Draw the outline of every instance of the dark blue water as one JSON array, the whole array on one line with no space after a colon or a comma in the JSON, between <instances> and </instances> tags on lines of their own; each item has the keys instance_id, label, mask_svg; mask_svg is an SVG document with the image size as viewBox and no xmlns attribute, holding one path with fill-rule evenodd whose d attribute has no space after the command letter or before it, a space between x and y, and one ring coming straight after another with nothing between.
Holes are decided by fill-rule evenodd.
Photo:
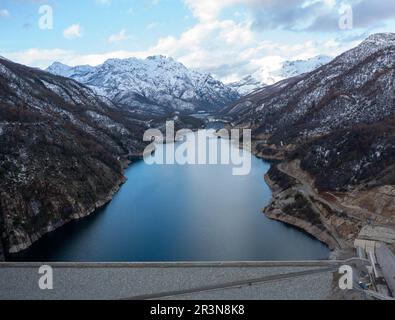
<instances>
[{"instance_id":1,"label":"dark blue water","mask_svg":"<svg viewBox=\"0 0 395 320\"><path fill-rule=\"evenodd\" d=\"M43 238L26 251L12 259L22 261L135 262L158 261L233 261L328 259L329 251L326 246L302 232L279 222L271 221L261 211L270 201L271 193L263 178L270 165L252 156L252 169L250 174L245 176L233 176L231 165L148 165L141 161L131 166L125 173L128 180L111 202L107 206L88 218L73 222Z\"/></svg>"}]
</instances>

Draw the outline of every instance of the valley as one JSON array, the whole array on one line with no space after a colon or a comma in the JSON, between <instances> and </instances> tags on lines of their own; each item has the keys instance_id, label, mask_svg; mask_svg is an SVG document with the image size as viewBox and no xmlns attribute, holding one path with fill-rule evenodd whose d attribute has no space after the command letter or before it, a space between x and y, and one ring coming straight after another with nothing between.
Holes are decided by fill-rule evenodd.
<instances>
[{"instance_id":1,"label":"valley","mask_svg":"<svg viewBox=\"0 0 395 320\"><path fill-rule=\"evenodd\" d=\"M176 182L195 177L181 195L171 194L172 203L165 212L194 212L194 206L199 207L193 220L210 212L221 213L229 199L241 197L228 211L234 213L233 222L243 218L237 214L245 213L240 203L254 204L250 214L258 214L262 223L274 227L261 212L263 208L267 217L292 225L307 232L328 246L335 256L352 248L355 240L384 241L378 230L386 229L385 243L394 248L395 184L394 158L395 142L394 110L395 34L374 34L357 47L333 59L320 58L321 64L315 69L312 61L287 66L293 76L244 95L230 85L226 85L210 76L193 71L172 59L161 56L150 57L145 60L133 59L112 59L96 67L83 66L71 67L56 62L46 72L16 64L6 59L0 59L0 144L1 148L0 159L0 211L2 242L0 258L26 250L43 237L60 228L61 237L53 235L54 247L61 248L64 233L85 235L83 231L68 226L71 221L81 219L99 211L105 212L117 203L118 194L138 187L141 179L153 178L147 172L143 178L135 170L143 165L139 161L146 145L141 138L147 129L165 130L166 121L174 121L176 130L210 128L251 129L255 169L255 182L240 183L222 176L216 181L211 180L212 173L176 170L174 174L166 169L155 173L160 181L165 181L170 173ZM198 205L205 201L192 198L189 192L201 184L198 194L209 188L215 196L207 207ZM51 256L47 245L37 245L36 257L55 259L81 257L82 253ZM254 250L252 256L224 255L223 259L269 259L261 245L262 255ZM155 253L147 257L97 256L96 259L143 259L154 261ZM213 259L213 256L179 254L175 259ZM146 191L139 206L143 209L152 199L146 185ZM270 187L270 196L259 195L259 182ZM256 184L252 199L247 197L242 190L250 190ZM135 205L124 200L122 212ZM224 185L230 188L228 196L223 199ZM300 232L290 228L282 237L286 239L286 234ZM183 198L192 201L178 208ZM261 243L262 239L251 239L245 242ZM184 231L180 225L177 234L181 237ZM273 236L271 228L260 227ZM154 201L158 204L167 201L162 198ZM258 157L271 163L263 165ZM159 188L152 179L152 188ZM173 259L171 254L161 259ZM112 213L98 214L111 217ZM166 189L159 193L166 196ZM156 215L158 208L151 208Z\"/></svg>"}]
</instances>

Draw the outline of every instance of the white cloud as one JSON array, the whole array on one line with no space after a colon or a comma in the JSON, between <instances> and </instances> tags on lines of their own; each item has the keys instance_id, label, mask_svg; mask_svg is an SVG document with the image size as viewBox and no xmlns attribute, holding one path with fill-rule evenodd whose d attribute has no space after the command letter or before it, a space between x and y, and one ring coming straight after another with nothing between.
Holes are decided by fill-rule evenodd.
<instances>
[{"instance_id":1,"label":"white cloud","mask_svg":"<svg viewBox=\"0 0 395 320\"><path fill-rule=\"evenodd\" d=\"M74 24L64 30L63 34L66 39L73 39L82 37L82 29L80 25L78 24Z\"/></svg>"},{"instance_id":2,"label":"white cloud","mask_svg":"<svg viewBox=\"0 0 395 320\"><path fill-rule=\"evenodd\" d=\"M16 62L35 67L46 68L56 60L72 66L79 65L98 65L111 58L127 58L131 57L144 58L151 55L162 54L171 56L183 63L188 67L213 74L218 78L226 82L233 81L260 70L263 75L271 70L284 60L297 59L306 59L319 54L339 54L348 49L357 45L358 41L346 44L332 40L320 42L307 41L296 45L283 44L270 41L259 41L254 38L248 43L228 43L229 36L222 34L224 26L230 27L231 23L226 21L211 25L197 25L183 34L179 38L171 37L162 38L155 46L145 51L131 51L121 50L98 54L80 54L74 51L59 49L32 49L16 52L0 52L1 55ZM234 30L238 30L239 26L234 22ZM230 30L230 35L234 32Z\"/></svg>"},{"instance_id":3,"label":"white cloud","mask_svg":"<svg viewBox=\"0 0 395 320\"><path fill-rule=\"evenodd\" d=\"M131 37L127 35L127 34L125 29L122 29L119 33L111 35L108 40L109 43L116 43L124 41L130 39Z\"/></svg>"},{"instance_id":4,"label":"white cloud","mask_svg":"<svg viewBox=\"0 0 395 320\"><path fill-rule=\"evenodd\" d=\"M107 6L111 5L112 1L110 0L96 0L96 2L102 5L107 5Z\"/></svg>"},{"instance_id":5,"label":"white cloud","mask_svg":"<svg viewBox=\"0 0 395 320\"><path fill-rule=\"evenodd\" d=\"M250 6L271 4L277 0L214 0L216 1L210 0L183 0L190 9L195 17L202 21L211 21L216 19L223 9L232 5L238 5L240 4ZM287 1L282 0L286 3ZM292 1L294 0L287 0Z\"/></svg>"},{"instance_id":6,"label":"white cloud","mask_svg":"<svg viewBox=\"0 0 395 320\"><path fill-rule=\"evenodd\" d=\"M231 20L228 20L221 23L221 30L220 35L222 39L226 41L226 43L234 45L239 44L247 45L253 42L254 38L254 35L251 29L251 24L250 22L238 24Z\"/></svg>"},{"instance_id":7,"label":"white cloud","mask_svg":"<svg viewBox=\"0 0 395 320\"><path fill-rule=\"evenodd\" d=\"M6 9L0 9L0 17L8 17L10 16L10 12Z\"/></svg>"},{"instance_id":8,"label":"white cloud","mask_svg":"<svg viewBox=\"0 0 395 320\"><path fill-rule=\"evenodd\" d=\"M151 22L153 23L148 24L146 28L147 30L151 30L157 27L158 25L159 24L155 22Z\"/></svg>"},{"instance_id":9,"label":"white cloud","mask_svg":"<svg viewBox=\"0 0 395 320\"><path fill-rule=\"evenodd\" d=\"M166 36L159 39L155 45L143 51L112 51L101 54L87 54L83 55L76 52L57 49L51 50L45 50L33 49L22 52L4 52L0 53L13 60L32 66L45 67L57 60L70 65L78 65L83 64L98 65L110 58L124 58L133 57L144 58L151 55L161 54L173 57L188 67L213 74L218 78L225 81L237 80L260 69L263 73L268 72L284 60L307 59L319 54L336 55L358 44L358 41L348 42L337 40L333 37L313 38L317 40L301 40L296 44L289 43L288 38L268 41L263 34L254 27L254 16L246 14L239 15L233 18L221 19L220 14L226 6L234 4L246 4L251 7L258 5L274 6L279 4L276 0L185 0L198 22L178 36ZM124 29L118 33L110 36L108 40L111 43L117 43L130 38ZM332 6L334 0L324 0L328 6ZM302 0L282 0L289 4ZM73 33L81 35L79 27L77 32Z\"/></svg>"}]
</instances>

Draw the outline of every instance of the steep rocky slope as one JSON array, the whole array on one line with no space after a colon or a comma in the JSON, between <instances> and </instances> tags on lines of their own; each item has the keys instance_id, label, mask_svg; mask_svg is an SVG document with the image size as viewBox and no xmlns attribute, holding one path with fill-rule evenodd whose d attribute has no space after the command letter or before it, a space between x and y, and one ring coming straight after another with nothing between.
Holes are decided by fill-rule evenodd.
<instances>
[{"instance_id":1,"label":"steep rocky slope","mask_svg":"<svg viewBox=\"0 0 395 320\"><path fill-rule=\"evenodd\" d=\"M351 245L353 240L360 237L364 230L368 227L378 234L375 230L384 226L395 231L395 120L393 118L381 123L360 126L335 132L298 146L296 150L287 154L280 164L274 165L267 178L274 191L274 200L266 209L267 216L296 225L304 229L330 245L333 249L338 248L344 248ZM303 203L304 207L294 211L295 203ZM372 236L370 240L381 240L376 236ZM394 246L394 240L387 243ZM361 237L366 238L366 234Z\"/></svg>"},{"instance_id":2,"label":"steep rocky slope","mask_svg":"<svg viewBox=\"0 0 395 320\"><path fill-rule=\"evenodd\" d=\"M369 225L375 227L384 225L393 228L395 224L395 131L394 127L395 105L395 34L376 34L371 36L360 45L336 58L331 62L310 73L285 80L249 95L224 110L224 116L237 127L252 127L255 153L264 158L278 161L266 177L274 192L274 200L265 210L270 217L296 225L308 231L335 248L349 246L363 228Z\"/></svg>"},{"instance_id":3,"label":"steep rocky slope","mask_svg":"<svg viewBox=\"0 0 395 320\"><path fill-rule=\"evenodd\" d=\"M161 114L174 111L193 112L202 110L209 111L216 110L240 98L238 93L209 75L190 70L180 63L172 59L161 56L153 56L143 60L134 58L124 59L112 59L97 67L85 66L70 67L56 62L46 70L54 74L72 78L92 88L97 94L107 97L116 103L123 105L129 109L149 111Z\"/></svg>"},{"instance_id":4,"label":"steep rocky slope","mask_svg":"<svg viewBox=\"0 0 395 320\"><path fill-rule=\"evenodd\" d=\"M361 125L354 128L336 131L326 136L314 140L307 144L300 147L288 157L291 159L301 159L301 168L315 176L315 185L318 190L346 191L354 186L360 185L366 183L369 187L373 187L385 185L395 185L395 117L382 122L369 125Z\"/></svg>"},{"instance_id":5,"label":"steep rocky slope","mask_svg":"<svg viewBox=\"0 0 395 320\"><path fill-rule=\"evenodd\" d=\"M226 114L232 118L237 125L252 127L256 136L270 135L270 142L277 144L290 144L297 143L330 133L335 130L353 127L358 124L368 124L383 120L395 112L394 96L395 52L395 34L377 34L370 37L359 46L334 59L331 63L327 64L312 72L280 82L272 86L267 87L244 98L224 110Z\"/></svg>"},{"instance_id":6,"label":"steep rocky slope","mask_svg":"<svg viewBox=\"0 0 395 320\"><path fill-rule=\"evenodd\" d=\"M143 149L142 138L145 127L144 122L137 120L126 111L95 95L93 91L73 80L60 77L35 69L16 64L4 59L0 59L0 241L0 252L13 253L26 248L44 234L53 230L73 219L84 217L108 201L124 180L122 172L124 164L128 157L140 153Z\"/></svg>"}]
</instances>

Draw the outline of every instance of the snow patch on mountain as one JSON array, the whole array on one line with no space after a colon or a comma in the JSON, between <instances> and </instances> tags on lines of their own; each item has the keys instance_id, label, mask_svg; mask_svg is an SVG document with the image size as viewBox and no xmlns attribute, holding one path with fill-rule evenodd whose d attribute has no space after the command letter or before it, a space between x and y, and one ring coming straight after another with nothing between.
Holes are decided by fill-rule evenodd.
<instances>
[{"instance_id":1,"label":"snow patch on mountain","mask_svg":"<svg viewBox=\"0 0 395 320\"><path fill-rule=\"evenodd\" d=\"M254 75L249 75L236 82L230 83L229 86L235 90L241 95L246 95L258 89L262 88L266 86L266 84L256 78L256 77L255 73Z\"/></svg>"},{"instance_id":2,"label":"snow patch on mountain","mask_svg":"<svg viewBox=\"0 0 395 320\"><path fill-rule=\"evenodd\" d=\"M274 84L282 80L310 72L330 62L332 58L324 55L320 55L306 60L301 60L287 61L283 62L279 68L270 69L266 67L259 70L237 82L228 85L242 95L245 95L269 85Z\"/></svg>"},{"instance_id":3,"label":"snow patch on mountain","mask_svg":"<svg viewBox=\"0 0 395 320\"><path fill-rule=\"evenodd\" d=\"M288 79L262 89L244 97L235 104L222 111L233 116L233 122L240 126L251 125L258 133L271 134L271 143L304 141L328 134L336 130L342 130L363 124L367 125L387 119L395 114L395 106L392 102L395 98L394 88L395 70L395 34L383 34L372 35L355 48L348 51L334 59L329 63L311 72Z\"/></svg>"}]
</instances>

